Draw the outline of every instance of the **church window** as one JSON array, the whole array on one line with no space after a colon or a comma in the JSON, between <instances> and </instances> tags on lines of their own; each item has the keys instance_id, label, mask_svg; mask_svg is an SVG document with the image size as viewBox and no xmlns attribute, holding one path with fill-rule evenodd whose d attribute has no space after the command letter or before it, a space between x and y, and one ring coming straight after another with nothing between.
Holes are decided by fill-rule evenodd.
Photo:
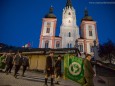
<instances>
[{"instance_id":1,"label":"church window","mask_svg":"<svg viewBox=\"0 0 115 86\"><path fill-rule=\"evenodd\" d=\"M89 36L92 36L92 30L89 30Z\"/></svg>"},{"instance_id":2,"label":"church window","mask_svg":"<svg viewBox=\"0 0 115 86\"><path fill-rule=\"evenodd\" d=\"M71 33L69 32L68 36L69 34L69 37L71 37Z\"/></svg>"},{"instance_id":3,"label":"church window","mask_svg":"<svg viewBox=\"0 0 115 86\"><path fill-rule=\"evenodd\" d=\"M71 15L70 11L68 14L69 15Z\"/></svg>"},{"instance_id":4,"label":"church window","mask_svg":"<svg viewBox=\"0 0 115 86\"><path fill-rule=\"evenodd\" d=\"M72 48L72 44L71 43L69 44L68 42L67 47L68 48Z\"/></svg>"},{"instance_id":5,"label":"church window","mask_svg":"<svg viewBox=\"0 0 115 86\"><path fill-rule=\"evenodd\" d=\"M83 44L81 44L83 43L79 44L78 49L79 47L80 52L83 52Z\"/></svg>"},{"instance_id":6,"label":"church window","mask_svg":"<svg viewBox=\"0 0 115 86\"><path fill-rule=\"evenodd\" d=\"M94 46L90 45L90 52L93 52L93 47Z\"/></svg>"},{"instance_id":7,"label":"church window","mask_svg":"<svg viewBox=\"0 0 115 86\"><path fill-rule=\"evenodd\" d=\"M60 42L58 40L56 43L56 48L59 48L60 46Z\"/></svg>"},{"instance_id":8,"label":"church window","mask_svg":"<svg viewBox=\"0 0 115 86\"><path fill-rule=\"evenodd\" d=\"M89 36L90 36L94 35L92 33L92 26L90 25L88 26L89 30Z\"/></svg>"},{"instance_id":9,"label":"church window","mask_svg":"<svg viewBox=\"0 0 115 86\"><path fill-rule=\"evenodd\" d=\"M50 33L50 28L47 28L46 31L46 33Z\"/></svg>"},{"instance_id":10,"label":"church window","mask_svg":"<svg viewBox=\"0 0 115 86\"><path fill-rule=\"evenodd\" d=\"M49 46L49 41L46 41L45 44L45 48L48 48Z\"/></svg>"},{"instance_id":11,"label":"church window","mask_svg":"<svg viewBox=\"0 0 115 86\"><path fill-rule=\"evenodd\" d=\"M72 44L70 42L70 48L72 48Z\"/></svg>"},{"instance_id":12,"label":"church window","mask_svg":"<svg viewBox=\"0 0 115 86\"><path fill-rule=\"evenodd\" d=\"M69 48L69 42L67 45L67 48Z\"/></svg>"}]
</instances>

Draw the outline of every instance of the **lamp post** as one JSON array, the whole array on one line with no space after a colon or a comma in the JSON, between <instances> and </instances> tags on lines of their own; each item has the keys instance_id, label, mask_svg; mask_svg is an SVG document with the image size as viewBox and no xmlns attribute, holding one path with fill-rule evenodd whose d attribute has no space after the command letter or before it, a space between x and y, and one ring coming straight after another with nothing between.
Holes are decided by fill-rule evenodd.
<instances>
[{"instance_id":1,"label":"lamp post","mask_svg":"<svg viewBox=\"0 0 115 86\"><path fill-rule=\"evenodd\" d=\"M78 48L78 40L76 38L75 43L75 48Z\"/></svg>"},{"instance_id":2,"label":"lamp post","mask_svg":"<svg viewBox=\"0 0 115 86\"><path fill-rule=\"evenodd\" d=\"M96 40L93 41L94 45L93 49L94 51L94 56L95 60L99 60L98 50L98 46L96 44Z\"/></svg>"},{"instance_id":3,"label":"lamp post","mask_svg":"<svg viewBox=\"0 0 115 86\"><path fill-rule=\"evenodd\" d=\"M81 54L78 48L79 44L78 46L78 40L76 38L75 43L75 52L77 57L78 57L78 53L81 57Z\"/></svg>"}]
</instances>

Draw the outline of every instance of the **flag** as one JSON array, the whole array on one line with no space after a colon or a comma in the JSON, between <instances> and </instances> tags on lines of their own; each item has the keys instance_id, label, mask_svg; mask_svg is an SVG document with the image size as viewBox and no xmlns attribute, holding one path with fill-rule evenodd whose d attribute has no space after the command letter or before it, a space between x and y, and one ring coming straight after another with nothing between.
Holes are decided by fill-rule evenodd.
<instances>
[{"instance_id":1,"label":"flag","mask_svg":"<svg viewBox=\"0 0 115 86\"><path fill-rule=\"evenodd\" d=\"M31 47L31 45L29 41L28 43L21 47L26 48L27 48Z\"/></svg>"},{"instance_id":2,"label":"flag","mask_svg":"<svg viewBox=\"0 0 115 86\"><path fill-rule=\"evenodd\" d=\"M65 77L72 80L81 84L84 84L85 80L84 82L84 73L83 66L83 62L82 58L77 57L73 55L66 54L65 56L64 54L64 71Z\"/></svg>"}]
</instances>

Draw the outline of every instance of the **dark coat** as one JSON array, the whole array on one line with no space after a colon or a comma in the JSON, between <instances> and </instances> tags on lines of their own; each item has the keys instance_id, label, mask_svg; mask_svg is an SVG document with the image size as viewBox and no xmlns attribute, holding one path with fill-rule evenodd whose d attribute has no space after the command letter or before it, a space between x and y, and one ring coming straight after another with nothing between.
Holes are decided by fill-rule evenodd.
<instances>
[{"instance_id":1,"label":"dark coat","mask_svg":"<svg viewBox=\"0 0 115 86\"><path fill-rule=\"evenodd\" d=\"M61 70L61 60L57 60L55 66L56 70Z\"/></svg>"},{"instance_id":2,"label":"dark coat","mask_svg":"<svg viewBox=\"0 0 115 86\"><path fill-rule=\"evenodd\" d=\"M23 57L23 60L22 65L25 66L29 66L29 59L27 57Z\"/></svg>"},{"instance_id":3,"label":"dark coat","mask_svg":"<svg viewBox=\"0 0 115 86\"><path fill-rule=\"evenodd\" d=\"M6 58L6 64L8 65L13 64L13 57L10 55L9 54Z\"/></svg>"},{"instance_id":4,"label":"dark coat","mask_svg":"<svg viewBox=\"0 0 115 86\"><path fill-rule=\"evenodd\" d=\"M49 68L55 67L52 65L52 57L50 56L49 55L46 59L46 70Z\"/></svg>"},{"instance_id":5,"label":"dark coat","mask_svg":"<svg viewBox=\"0 0 115 86\"><path fill-rule=\"evenodd\" d=\"M92 67L91 62L86 59L84 59L84 76L87 77L93 77L95 73Z\"/></svg>"},{"instance_id":6,"label":"dark coat","mask_svg":"<svg viewBox=\"0 0 115 86\"><path fill-rule=\"evenodd\" d=\"M19 55L16 55L15 59L14 57L14 61L15 65L20 65L21 66L23 61L23 57L20 57Z\"/></svg>"}]
</instances>

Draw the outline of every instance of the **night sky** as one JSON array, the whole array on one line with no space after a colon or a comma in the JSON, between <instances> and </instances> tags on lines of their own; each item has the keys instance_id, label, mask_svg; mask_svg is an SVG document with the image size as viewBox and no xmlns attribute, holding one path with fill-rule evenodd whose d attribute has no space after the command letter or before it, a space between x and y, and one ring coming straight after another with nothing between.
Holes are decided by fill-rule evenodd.
<instances>
[{"instance_id":1,"label":"night sky","mask_svg":"<svg viewBox=\"0 0 115 86\"><path fill-rule=\"evenodd\" d=\"M60 30L60 26L62 22L62 11L66 4L66 0L0 0L0 43L3 43L14 46L18 46L20 47L29 42L34 46L31 47L38 47L40 34L41 33L42 19L49 11L50 6L52 5L54 9L54 14L56 15L57 19L56 35L59 35ZM97 23L97 28L99 41L101 44L105 42L107 42L108 39L111 39L114 43L115 41L114 35L115 33L115 0L72 0L73 7L74 7L76 11L77 25L80 26L81 20L83 18L84 14L84 9L87 8L89 12L89 14Z\"/></svg>"}]
</instances>

